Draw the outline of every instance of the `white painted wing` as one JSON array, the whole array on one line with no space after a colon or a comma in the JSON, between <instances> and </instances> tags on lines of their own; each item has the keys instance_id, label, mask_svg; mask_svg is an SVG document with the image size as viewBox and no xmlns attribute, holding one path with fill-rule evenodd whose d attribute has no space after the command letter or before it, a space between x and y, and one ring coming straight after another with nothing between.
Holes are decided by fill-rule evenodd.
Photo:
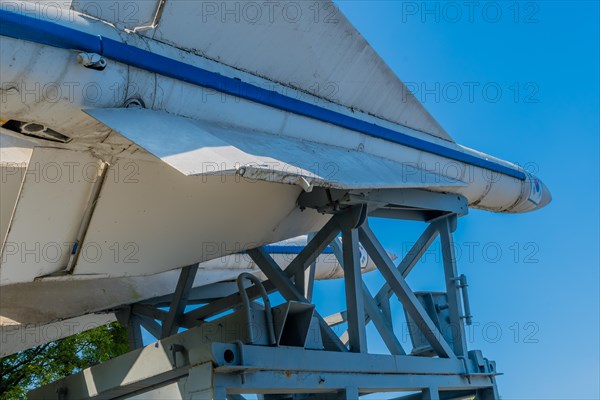
<instances>
[{"instance_id":1,"label":"white painted wing","mask_svg":"<svg viewBox=\"0 0 600 400\"><path fill-rule=\"evenodd\" d=\"M463 182L441 177L437 175L418 170L414 165L404 164L361 152L314 142L254 131L244 131L237 128L225 127L154 111L133 109L104 109L86 110L87 113L187 176L210 175L239 175L248 180L257 180L299 185L307 189L312 186L317 186L344 189L381 188L416 188L462 186Z\"/></svg>"},{"instance_id":2,"label":"white painted wing","mask_svg":"<svg viewBox=\"0 0 600 400\"><path fill-rule=\"evenodd\" d=\"M20 191L25 171L33 151L33 146L30 142L3 134L4 130L0 128L0 173L2 178L1 182L0 199L0 245L3 245L5 238Z\"/></svg>"},{"instance_id":3,"label":"white painted wing","mask_svg":"<svg viewBox=\"0 0 600 400\"><path fill-rule=\"evenodd\" d=\"M84 215L94 183L95 173L100 170L99 161L89 152L74 151L62 149L35 147L27 164L27 171L19 171L19 177L23 178L18 195L10 204L15 204L2 249L2 257L0 261L0 285L31 281L40 276L50 274L63 269L67 266L74 245L77 239L77 232Z\"/></svg>"},{"instance_id":4,"label":"white painted wing","mask_svg":"<svg viewBox=\"0 0 600 400\"><path fill-rule=\"evenodd\" d=\"M211 59L235 68L324 99L447 140L452 139L341 12L331 0L307 1L249 2L166 1L159 9L160 0L142 1L120 0L105 2L94 0L72 2L72 8L130 29L146 25L146 29L136 30L140 34Z\"/></svg>"}]
</instances>

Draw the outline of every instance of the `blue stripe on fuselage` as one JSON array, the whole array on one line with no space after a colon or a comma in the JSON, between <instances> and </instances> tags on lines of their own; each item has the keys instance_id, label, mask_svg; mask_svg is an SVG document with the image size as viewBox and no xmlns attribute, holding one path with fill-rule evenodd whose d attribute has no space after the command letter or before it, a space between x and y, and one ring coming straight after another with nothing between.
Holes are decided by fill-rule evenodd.
<instances>
[{"instance_id":1,"label":"blue stripe on fuselage","mask_svg":"<svg viewBox=\"0 0 600 400\"><path fill-rule=\"evenodd\" d=\"M393 130L275 92L166 57L111 39L87 33L52 22L0 9L0 35L2 35L56 47L96 53L119 62L165 76L211 89L282 110L314 119L419 150L500 173L523 180L527 177L524 172L499 163Z\"/></svg>"}]
</instances>

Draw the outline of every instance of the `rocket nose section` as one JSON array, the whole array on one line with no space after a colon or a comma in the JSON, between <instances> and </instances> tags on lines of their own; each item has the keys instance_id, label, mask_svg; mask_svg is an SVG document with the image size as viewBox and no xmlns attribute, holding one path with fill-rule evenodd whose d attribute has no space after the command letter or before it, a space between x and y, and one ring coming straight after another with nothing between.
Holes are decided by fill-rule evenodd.
<instances>
[{"instance_id":1,"label":"rocket nose section","mask_svg":"<svg viewBox=\"0 0 600 400\"><path fill-rule=\"evenodd\" d=\"M528 179L530 187L529 195L528 199L531 204L529 211L533 211L538 210L544 207L549 204L552 200L552 195L547 187L540 179L533 175L529 175Z\"/></svg>"},{"instance_id":2,"label":"rocket nose section","mask_svg":"<svg viewBox=\"0 0 600 400\"><path fill-rule=\"evenodd\" d=\"M541 181L539 181L539 182L541 186L541 198L536 208L536 209L540 209L544 207L549 204L552 200L552 195L551 193L545 184Z\"/></svg>"},{"instance_id":3,"label":"rocket nose section","mask_svg":"<svg viewBox=\"0 0 600 400\"><path fill-rule=\"evenodd\" d=\"M505 212L514 213L524 213L538 210L549 204L552 200L552 196L548 188L540 179L533 175L528 173L527 178L523 181L525 196L521 197L520 201Z\"/></svg>"}]
</instances>

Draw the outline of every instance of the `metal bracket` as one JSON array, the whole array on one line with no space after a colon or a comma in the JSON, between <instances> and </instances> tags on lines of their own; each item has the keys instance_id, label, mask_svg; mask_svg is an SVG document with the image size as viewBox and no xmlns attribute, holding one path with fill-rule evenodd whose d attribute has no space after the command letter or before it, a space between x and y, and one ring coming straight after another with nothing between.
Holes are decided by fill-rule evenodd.
<instances>
[{"instance_id":1,"label":"metal bracket","mask_svg":"<svg viewBox=\"0 0 600 400\"><path fill-rule=\"evenodd\" d=\"M356 205L367 205L370 216L387 218L416 220L433 222L438 219L452 215L462 216L468 214L468 202L466 198L460 195L443 193L417 189L384 189L362 190L345 190L321 188L315 188L309 193L302 193L297 201L301 208L313 208L320 212L336 214Z\"/></svg>"},{"instance_id":2,"label":"metal bracket","mask_svg":"<svg viewBox=\"0 0 600 400\"><path fill-rule=\"evenodd\" d=\"M185 358L186 351L185 347L179 344L172 344L169 349L171 351L172 359L172 365L175 369L177 366L176 357L177 353L181 353L184 357Z\"/></svg>"},{"instance_id":3,"label":"metal bracket","mask_svg":"<svg viewBox=\"0 0 600 400\"><path fill-rule=\"evenodd\" d=\"M452 279L455 282L459 283L455 286L461 290L463 302L464 314L460 317L465 320L466 325L472 325L472 317L467 289L468 287L467 279L466 275L462 274L461 275Z\"/></svg>"}]
</instances>

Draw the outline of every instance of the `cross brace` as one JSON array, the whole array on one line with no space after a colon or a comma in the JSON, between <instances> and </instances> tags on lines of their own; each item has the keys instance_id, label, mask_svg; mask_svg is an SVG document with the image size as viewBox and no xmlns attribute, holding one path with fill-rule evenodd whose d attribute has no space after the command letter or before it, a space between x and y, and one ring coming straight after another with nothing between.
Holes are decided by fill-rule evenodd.
<instances>
[{"instance_id":1,"label":"cross brace","mask_svg":"<svg viewBox=\"0 0 600 400\"><path fill-rule=\"evenodd\" d=\"M443 399L474 394L483 399L496 399L495 366L477 352L467 351L462 319L469 315L460 316L462 280L458 279L452 247L452 234L456 225L456 214L451 210L463 210L461 203L451 204L439 213L419 210L419 216L436 215L403 260L396 267L366 222L367 207L359 202L361 196L351 195L344 211L338 210L284 271L262 247L246 251L268 279L262 284L267 293L279 292L287 301L308 303L314 280L314 270L305 282L306 272L330 243L344 271L347 309L326 319L315 313L325 350L308 350L303 348L209 342L201 332L207 319L240 306L244 289L250 302L261 295L260 286L240 287L241 293L225 283L200 291L191 288L198 265L183 268L174 294L131 306L132 346L140 347L139 329L143 327L160 340L155 344L134 351L58 383L51 390L44 387L34 392L31 398L54 398L52 394L63 393L61 386L71 390L65 400L80 398L119 398L142 393L153 394L158 387L186 388L181 398L239 398L240 394L253 393L276 395L282 393L303 393L322 398L356 398L360 394L387 391L420 391L421 399ZM448 342L407 284L405 278L438 235L442 242L444 269L451 323L460 325ZM391 295L397 297L439 358L419 357L406 354L394 332L389 305ZM387 282L373 297L362 279L359 255L359 240ZM375 355L367 353L366 325L372 321L391 354ZM408 198L400 193L387 194L377 191L368 195L384 203L398 198L405 203L418 201L425 194L411 192ZM349 330L340 338L330 327L346 321ZM208 302L208 304L185 313L187 301ZM443 196L435 195L432 204L443 200ZM176 335L179 327L190 329ZM77 397L77 391L86 389L81 397ZM169 305L169 311L156 308ZM395 213L393 209L387 208L386 213ZM407 207L401 213L411 212Z\"/></svg>"}]
</instances>

